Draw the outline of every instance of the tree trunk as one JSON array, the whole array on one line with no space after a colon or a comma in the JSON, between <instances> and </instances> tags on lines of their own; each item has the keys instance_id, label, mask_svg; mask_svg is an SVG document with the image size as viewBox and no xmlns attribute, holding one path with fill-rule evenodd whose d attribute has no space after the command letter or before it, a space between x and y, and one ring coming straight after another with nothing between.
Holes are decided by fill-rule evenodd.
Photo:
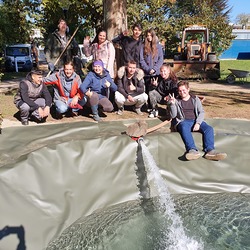
<instances>
[{"instance_id":1,"label":"tree trunk","mask_svg":"<svg viewBox=\"0 0 250 250\"><path fill-rule=\"evenodd\" d=\"M125 30L127 29L127 15L126 4L126 0L103 0L104 25L104 27L107 32L107 39L110 41L115 37ZM121 49L119 46L115 46L116 54L115 72L117 72L117 70L121 65L122 56Z\"/></svg>"},{"instance_id":2,"label":"tree trunk","mask_svg":"<svg viewBox=\"0 0 250 250\"><path fill-rule=\"evenodd\" d=\"M104 23L104 27L107 31L107 40L111 40L116 36L126 29L127 29L127 17L126 4L126 0L103 0Z\"/></svg>"}]
</instances>

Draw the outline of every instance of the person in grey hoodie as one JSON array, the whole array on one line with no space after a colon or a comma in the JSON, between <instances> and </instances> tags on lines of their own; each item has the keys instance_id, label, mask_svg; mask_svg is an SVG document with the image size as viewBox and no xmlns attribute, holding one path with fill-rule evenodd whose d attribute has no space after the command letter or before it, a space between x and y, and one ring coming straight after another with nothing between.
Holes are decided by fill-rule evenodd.
<instances>
[{"instance_id":1,"label":"person in grey hoodie","mask_svg":"<svg viewBox=\"0 0 250 250\"><path fill-rule=\"evenodd\" d=\"M62 69L55 73L49 76L44 78L43 81L46 85L52 85L54 92L54 104L56 108L57 116L58 120L62 118L62 115L69 111L71 114L71 116L77 116L80 109L86 104L87 100L80 90L81 80L79 75L74 72L74 65L72 61L69 61L64 63L63 69Z\"/></svg>"},{"instance_id":2,"label":"person in grey hoodie","mask_svg":"<svg viewBox=\"0 0 250 250\"><path fill-rule=\"evenodd\" d=\"M198 150L193 139L192 132L200 132L203 137L203 151L205 152L204 157L209 160L216 160L216 161L225 159L227 157L226 153L219 153L215 151L214 140L214 132L213 128L204 121L204 110L201 101L198 96L193 96L189 94L190 89L189 86L189 82L185 81L180 81L177 86L179 97L175 98L174 94L169 94L170 97L168 103L169 106L174 128L179 132L183 141L185 145L186 151L185 155L187 160L193 160L198 159L201 155Z\"/></svg>"}]
</instances>

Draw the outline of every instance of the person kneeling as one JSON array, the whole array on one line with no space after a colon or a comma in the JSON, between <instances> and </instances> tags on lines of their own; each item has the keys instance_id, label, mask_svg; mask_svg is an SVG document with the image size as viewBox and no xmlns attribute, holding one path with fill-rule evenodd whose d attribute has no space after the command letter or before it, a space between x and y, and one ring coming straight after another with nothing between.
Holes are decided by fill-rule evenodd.
<instances>
[{"instance_id":1,"label":"person kneeling","mask_svg":"<svg viewBox=\"0 0 250 250\"><path fill-rule=\"evenodd\" d=\"M43 79L44 83L47 85L52 85L54 90L54 102L56 109L56 115L58 119L61 119L63 114L69 111L72 116L77 116L79 110L83 108L87 101L87 98L80 92L81 79L79 75L75 73L74 69L74 65L72 61L66 61L63 68L57 72Z\"/></svg>"},{"instance_id":2,"label":"person kneeling","mask_svg":"<svg viewBox=\"0 0 250 250\"><path fill-rule=\"evenodd\" d=\"M115 92L117 89L117 87L110 75L108 71L104 68L104 64L101 60L97 60L93 62L93 71L89 72L83 82L80 88L83 94L84 93L87 97L87 104L90 105L92 112L94 121L100 121L102 120L99 115L98 110L99 105L102 107L104 112L112 112L114 109L112 102L109 99L110 91Z\"/></svg>"},{"instance_id":3,"label":"person kneeling","mask_svg":"<svg viewBox=\"0 0 250 250\"><path fill-rule=\"evenodd\" d=\"M145 92L144 78L144 74L142 70L137 68L136 67L136 62L132 61L129 61L127 66L122 66L118 71L118 81L117 83L118 87L118 91L115 92L115 101L118 107L117 115L121 115L123 114L124 106L126 105L130 106L134 105L134 110L138 115L142 115L143 113L141 111L141 107L147 102L148 96Z\"/></svg>"},{"instance_id":4,"label":"person kneeling","mask_svg":"<svg viewBox=\"0 0 250 250\"><path fill-rule=\"evenodd\" d=\"M42 83L43 75L42 71L35 70L28 73L25 80L20 81L19 89L17 93L14 98L14 102L16 106L20 111L20 116L22 125L28 125L29 121L28 120L32 118L39 123L40 122L45 122L46 118L50 113L50 109L52 102L52 98L46 86Z\"/></svg>"}]
</instances>

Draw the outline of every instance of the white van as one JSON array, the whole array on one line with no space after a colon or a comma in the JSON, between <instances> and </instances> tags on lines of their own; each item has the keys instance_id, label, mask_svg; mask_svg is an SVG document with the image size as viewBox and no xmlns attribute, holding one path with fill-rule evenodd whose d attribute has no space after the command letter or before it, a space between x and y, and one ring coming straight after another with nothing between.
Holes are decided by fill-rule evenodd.
<instances>
[{"instance_id":1,"label":"white van","mask_svg":"<svg viewBox=\"0 0 250 250\"><path fill-rule=\"evenodd\" d=\"M31 46L30 44L14 44L16 45L12 45L6 46L5 51L5 67L6 71L16 71L16 65L19 72L19 70L24 71L30 71L33 67L33 59L32 55Z\"/></svg>"}]
</instances>

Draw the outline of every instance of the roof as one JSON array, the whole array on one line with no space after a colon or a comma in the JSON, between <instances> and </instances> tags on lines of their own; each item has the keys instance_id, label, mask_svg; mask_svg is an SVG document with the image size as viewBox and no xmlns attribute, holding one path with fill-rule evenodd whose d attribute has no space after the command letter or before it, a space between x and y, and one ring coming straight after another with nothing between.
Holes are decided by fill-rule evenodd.
<instances>
[{"instance_id":1,"label":"roof","mask_svg":"<svg viewBox=\"0 0 250 250\"><path fill-rule=\"evenodd\" d=\"M12 45L8 45L5 47L31 47L31 44L14 44Z\"/></svg>"}]
</instances>

